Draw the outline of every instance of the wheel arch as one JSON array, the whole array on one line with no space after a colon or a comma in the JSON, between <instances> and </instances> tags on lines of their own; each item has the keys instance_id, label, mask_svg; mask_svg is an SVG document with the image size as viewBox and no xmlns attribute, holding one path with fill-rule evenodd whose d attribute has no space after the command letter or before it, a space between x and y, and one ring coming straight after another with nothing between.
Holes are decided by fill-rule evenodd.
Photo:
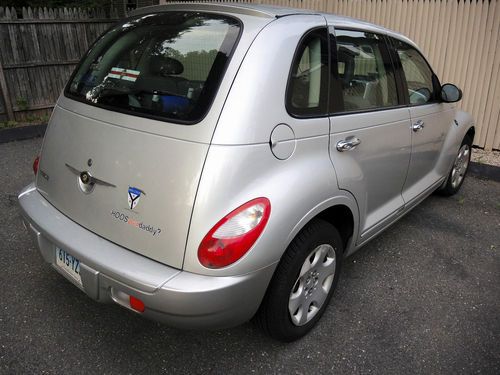
<instances>
[{"instance_id":1,"label":"wheel arch","mask_svg":"<svg viewBox=\"0 0 500 375\"><path fill-rule=\"evenodd\" d=\"M289 235L287 241L287 247L304 227L312 221L316 219L321 219L333 225L339 232L343 242L344 248L344 254L349 254L353 252L358 233L359 217L358 207L354 198L348 195L331 198L319 204L312 209L298 222Z\"/></svg>"},{"instance_id":2,"label":"wheel arch","mask_svg":"<svg viewBox=\"0 0 500 375\"><path fill-rule=\"evenodd\" d=\"M321 219L331 224L338 230L341 237L345 250L347 246L350 239L352 238L354 229L354 218L352 213L347 205L340 204L338 205L332 206L319 213L315 218Z\"/></svg>"},{"instance_id":3,"label":"wheel arch","mask_svg":"<svg viewBox=\"0 0 500 375\"><path fill-rule=\"evenodd\" d=\"M470 138L472 142L472 144L474 143L475 131L475 126L470 126L466 133L466 136L470 137Z\"/></svg>"}]
</instances>

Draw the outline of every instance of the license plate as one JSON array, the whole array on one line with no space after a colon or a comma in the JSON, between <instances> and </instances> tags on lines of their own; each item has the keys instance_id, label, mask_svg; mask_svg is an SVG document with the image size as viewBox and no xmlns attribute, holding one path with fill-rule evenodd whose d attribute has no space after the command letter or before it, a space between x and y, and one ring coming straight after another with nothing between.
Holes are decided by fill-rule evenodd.
<instances>
[{"instance_id":1,"label":"license plate","mask_svg":"<svg viewBox=\"0 0 500 375\"><path fill-rule=\"evenodd\" d=\"M82 284L80 273L80 261L76 258L64 250L56 247L56 265L66 272L66 273L80 285Z\"/></svg>"}]
</instances>

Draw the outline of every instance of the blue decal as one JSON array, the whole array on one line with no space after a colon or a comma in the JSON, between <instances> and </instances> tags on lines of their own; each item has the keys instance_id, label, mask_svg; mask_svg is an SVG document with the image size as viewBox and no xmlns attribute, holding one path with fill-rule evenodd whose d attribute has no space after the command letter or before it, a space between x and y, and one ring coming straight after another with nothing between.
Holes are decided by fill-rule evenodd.
<instances>
[{"instance_id":1,"label":"blue decal","mask_svg":"<svg viewBox=\"0 0 500 375\"><path fill-rule=\"evenodd\" d=\"M137 205L139 202L139 198L140 198L143 191L137 188L133 187L129 187L128 192L128 202L130 209L134 209Z\"/></svg>"}]
</instances>

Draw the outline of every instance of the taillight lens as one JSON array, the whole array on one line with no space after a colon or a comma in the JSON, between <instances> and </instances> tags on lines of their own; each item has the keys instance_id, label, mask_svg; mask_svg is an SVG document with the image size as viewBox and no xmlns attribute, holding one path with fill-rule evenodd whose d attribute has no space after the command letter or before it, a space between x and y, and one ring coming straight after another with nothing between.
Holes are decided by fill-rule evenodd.
<instances>
[{"instance_id":1,"label":"taillight lens","mask_svg":"<svg viewBox=\"0 0 500 375\"><path fill-rule=\"evenodd\" d=\"M39 167L39 156L38 156L34 159L33 166L33 171L35 175L37 174Z\"/></svg>"},{"instance_id":2,"label":"taillight lens","mask_svg":"<svg viewBox=\"0 0 500 375\"><path fill-rule=\"evenodd\" d=\"M207 234L201 242L198 251L198 257L201 264L206 267L211 268L219 268L227 266L239 260L253 245L259 237L265 227L270 215L271 207L270 201L266 198L257 198L246 203L235 210L219 221Z\"/></svg>"}]
</instances>

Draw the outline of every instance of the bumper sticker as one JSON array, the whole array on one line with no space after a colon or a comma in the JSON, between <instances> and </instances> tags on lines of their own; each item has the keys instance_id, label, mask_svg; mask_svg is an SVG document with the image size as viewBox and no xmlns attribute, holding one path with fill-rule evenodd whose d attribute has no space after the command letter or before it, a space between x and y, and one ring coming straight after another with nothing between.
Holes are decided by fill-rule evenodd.
<instances>
[{"instance_id":1,"label":"bumper sticker","mask_svg":"<svg viewBox=\"0 0 500 375\"><path fill-rule=\"evenodd\" d=\"M111 210L111 214L114 219L122 222L131 226L152 234L154 236L159 236L161 232L160 228L150 225L146 224L142 221L136 220L131 218L126 214L116 210Z\"/></svg>"},{"instance_id":2,"label":"bumper sticker","mask_svg":"<svg viewBox=\"0 0 500 375\"><path fill-rule=\"evenodd\" d=\"M140 74L140 71L115 67L113 67L110 72L107 76L107 78L111 78L120 79L128 81L135 82Z\"/></svg>"}]
</instances>

